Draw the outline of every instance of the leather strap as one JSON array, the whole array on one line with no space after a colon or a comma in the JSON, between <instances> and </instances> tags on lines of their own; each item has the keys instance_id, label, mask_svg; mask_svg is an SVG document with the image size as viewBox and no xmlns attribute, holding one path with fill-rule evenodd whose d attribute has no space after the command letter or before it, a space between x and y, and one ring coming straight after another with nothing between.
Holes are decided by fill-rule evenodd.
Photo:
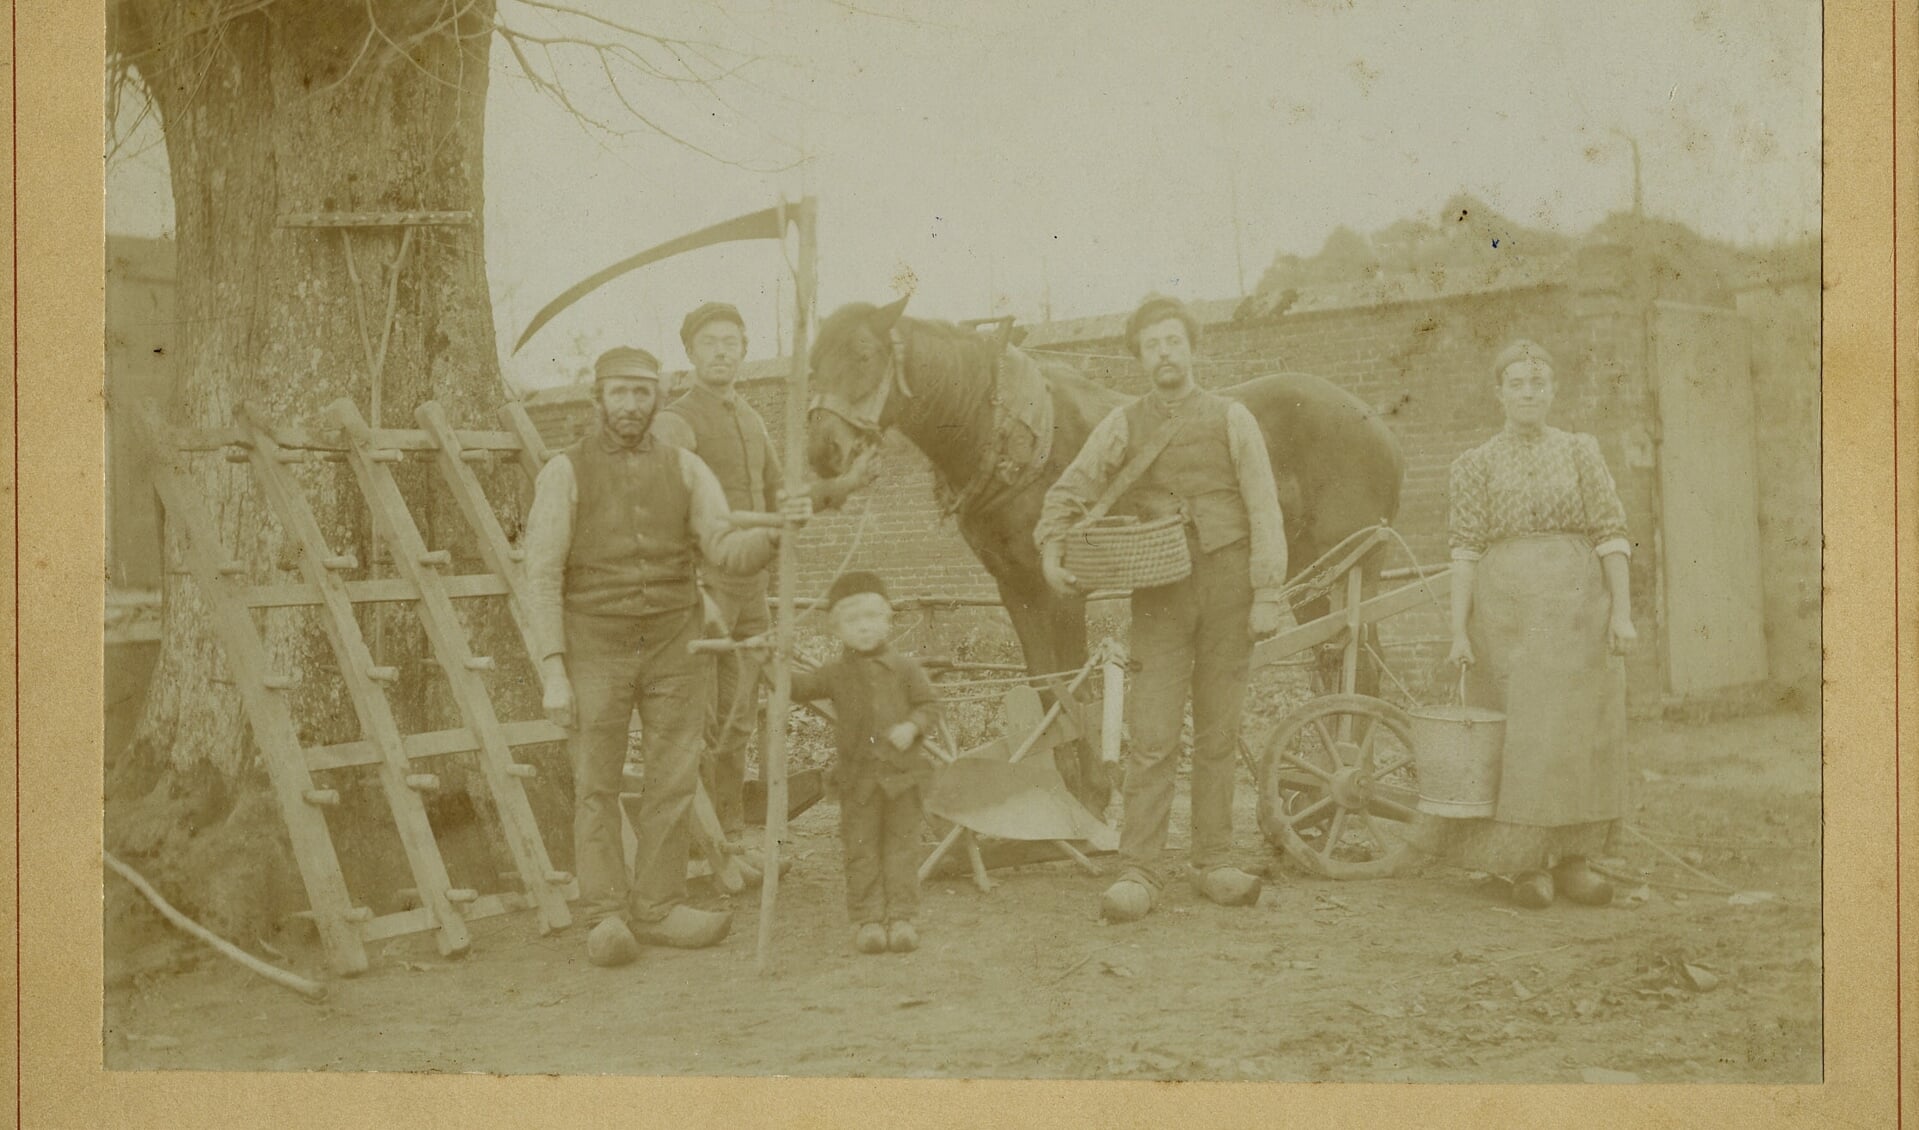
<instances>
[{"instance_id":1,"label":"leather strap","mask_svg":"<svg viewBox=\"0 0 1919 1130\"><path fill-rule=\"evenodd\" d=\"M1161 426L1118 472L1102 494L1081 520L1081 524L1096 521L1103 516L1152 464L1184 425L1187 420L1182 416L1175 416Z\"/></svg>"}]
</instances>

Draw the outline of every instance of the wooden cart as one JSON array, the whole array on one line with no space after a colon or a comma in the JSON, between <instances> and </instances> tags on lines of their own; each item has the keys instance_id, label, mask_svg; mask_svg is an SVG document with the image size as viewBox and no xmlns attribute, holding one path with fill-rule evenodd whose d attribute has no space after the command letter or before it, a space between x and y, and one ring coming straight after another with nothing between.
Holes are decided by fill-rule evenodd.
<instances>
[{"instance_id":1,"label":"wooden cart","mask_svg":"<svg viewBox=\"0 0 1919 1130\"><path fill-rule=\"evenodd\" d=\"M1338 648L1340 663L1331 686L1288 713L1269 731L1242 748L1258 782L1258 822L1268 840L1304 870L1333 879L1384 877L1395 873L1408 857L1407 833L1417 814L1418 795L1407 715L1401 707L1376 696L1359 693L1358 677L1369 626L1425 604L1446 610L1450 595L1450 566L1414 567L1382 575L1413 580L1370 597L1364 596L1362 563L1398 536L1384 525L1357 533L1324 556L1287 587L1290 600L1330 594L1335 610L1256 644L1253 657L1254 668L1278 663L1317 649Z\"/></svg>"}]
</instances>

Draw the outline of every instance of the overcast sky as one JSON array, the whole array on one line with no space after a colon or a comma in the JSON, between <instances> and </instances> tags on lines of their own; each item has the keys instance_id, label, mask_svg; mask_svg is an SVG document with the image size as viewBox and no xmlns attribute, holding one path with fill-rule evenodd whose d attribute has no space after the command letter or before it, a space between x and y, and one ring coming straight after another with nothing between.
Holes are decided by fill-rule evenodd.
<instances>
[{"instance_id":1,"label":"overcast sky","mask_svg":"<svg viewBox=\"0 0 1919 1130\"><path fill-rule=\"evenodd\" d=\"M809 190L821 199L821 315L847 300L890 301L911 278L916 313L956 319L1001 312L1074 318L1125 309L1153 288L1200 300L1239 294L1234 225L1249 287L1277 251L1311 255L1339 224L1367 233L1402 217L1431 217L1453 192L1469 191L1519 221L1578 232L1631 202L1631 160L1620 129L1642 144L1646 209L1724 239L1754 242L1818 230L1820 6L1811 0L1617 0L1613 3L1320 0L922 4L871 0L663 0L664 15L636 16L615 0L577 0L616 17L755 57L717 87L630 82L650 117L738 164L725 164L652 134L615 138L588 129L525 80L513 55L495 40L487 133L487 251L498 322L508 343L546 300L596 268L663 240ZM579 353L622 342L655 349L670 366L685 363L675 333L680 314L708 297L735 301L747 312L754 356L772 356L783 263L769 242L702 252L627 276L564 314L506 366L522 384L550 384ZM171 226L163 152L154 147L109 167L109 230L155 235ZM560 51L559 67L578 104L610 121L630 125L594 60ZM589 25L502 0L501 19L527 32L592 31Z\"/></svg>"}]
</instances>

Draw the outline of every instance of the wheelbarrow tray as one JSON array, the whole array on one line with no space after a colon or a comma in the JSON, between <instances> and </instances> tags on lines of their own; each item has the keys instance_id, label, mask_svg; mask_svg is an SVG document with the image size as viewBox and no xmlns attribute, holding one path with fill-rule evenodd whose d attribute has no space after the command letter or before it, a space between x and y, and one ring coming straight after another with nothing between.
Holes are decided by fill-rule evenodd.
<instances>
[{"instance_id":1,"label":"wheelbarrow tray","mask_svg":"<svg viewBox=\"0 0 1919 1130\"><path fill-rule=\"evenodd\" d=\"M1008 840L1082 841L1101 852L1117 850L1117 833L1072 797L1050 756L1032 756L1015 763L1008 761L1004 740L990 743L935 770L925 798L925 811L982 835Z\"/></svg>"}]
</instances>

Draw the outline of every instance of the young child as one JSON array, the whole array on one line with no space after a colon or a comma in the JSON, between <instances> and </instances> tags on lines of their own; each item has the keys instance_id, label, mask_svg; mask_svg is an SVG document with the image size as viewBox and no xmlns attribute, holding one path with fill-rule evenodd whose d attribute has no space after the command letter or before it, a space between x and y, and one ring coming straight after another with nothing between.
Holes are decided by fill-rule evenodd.
<instances>
[{"instance_id":1,"label":"young child","mask_svg":"<svg viewBox=\"0 0 1919 1130\"><path fill-rule=\"evenodd\" d=\"M860 953L909 952L918 947L918 936L912 921L918 905L923 791L935 760L920 741L937 719L937 704L929 679L917 663L887 646L893 612L882 579L866 571L839 576L829 590L827 605L832 632L847 646L839 657L814 671L794 673L791 693L795 702L829 700L835 706L837 758L834 776L839 788L849 915L856 928L855 947Z\"/></svg>"}]
</instances>

